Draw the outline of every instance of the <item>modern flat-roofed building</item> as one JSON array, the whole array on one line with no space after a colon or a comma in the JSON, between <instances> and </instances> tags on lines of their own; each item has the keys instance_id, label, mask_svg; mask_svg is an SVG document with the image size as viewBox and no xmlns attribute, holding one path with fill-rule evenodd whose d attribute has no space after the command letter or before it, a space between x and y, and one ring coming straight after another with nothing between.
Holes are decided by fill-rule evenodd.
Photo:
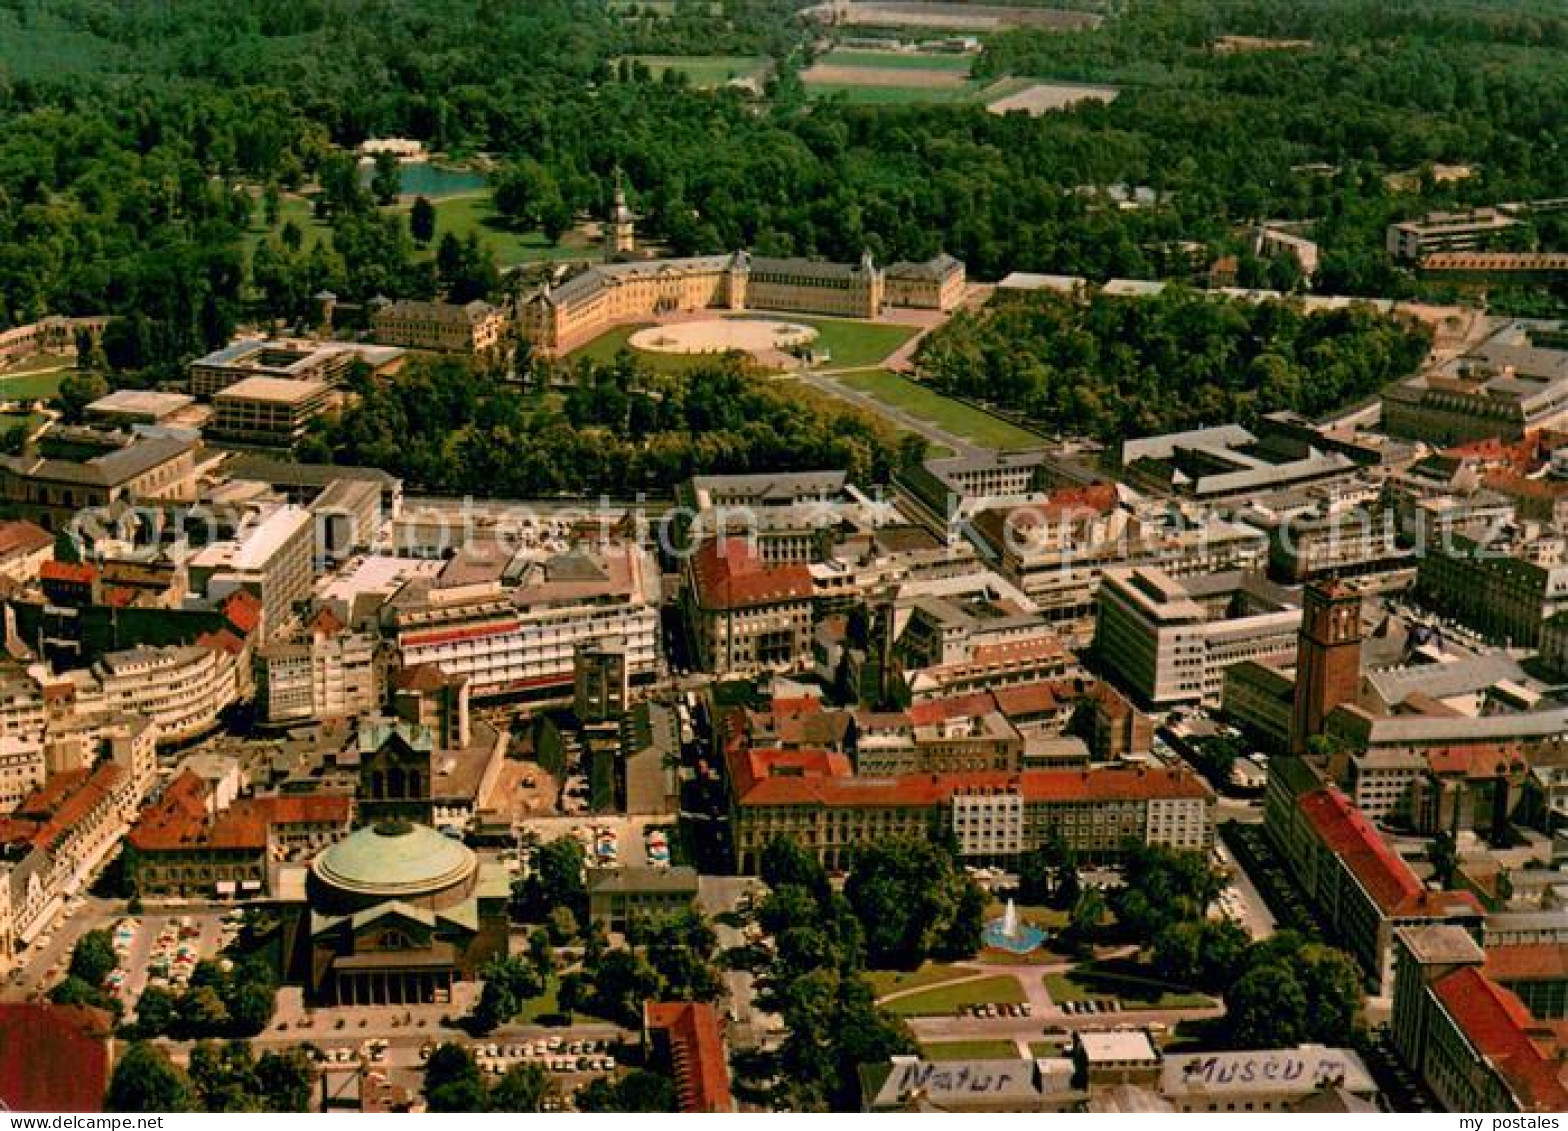
<instances>
[{"instance_id":1,"label":"modern flat-roofed building","mask_svg":"<svg viewBox=\"0 0 1568 1131\"><path fill-rule=\"evenodd\" d=\"M1407 261L1417 261L1429 253L1474 250L1491 245L1505 233L1519 224L1518 220L1493 208L1480 208L1465 212L1432 212L1422 217L1390 224L1386 230L1386 251L1394 258Z\"/></svg>"},{"instance_id":2,"label":"modern flat-roofed building","mask_svg":"<svg viewBox=\"0 0 1568 1131\"><path fill-rule=\"evenodd\" d=\"M178 743L209 732L218 725L222 712L238 701L249 682L248 672L241 672L243 657L215 641L191 645L159 648L145 647L107 653L90 670L104 709L109 713L134 715L152 719L158 724L159 743Z\"/></svg>"},{"instance_id":3,"label":"modern flat-roofed building","mask_svg":"<svg viewBox=\"0 0 1568 1131\"><path fill-rule=\"evenodd\" d=\"M272 447L290 447L302 437L310 421L328 408L332 398L331 387L319 381L253 376L238 381L213 394L214 415L206 432L215 438L231 442Z\"/></svg>"},{"instance_id":4,"label":"modern flat-roofed building","mask_svg":"<svg viewBox=\"0 0 1568 1131\"><path fill-rule=\"evenodd\" d=\"M1064 1057L1020 1059L976 1059L932 1061L913 1055L896 1055L883 1062L860 1066L861 1110L874 1113L1012 1113L1062 1111L1083 1100L1086 1093L1074 1086L1074 1062Z\"/></svg>"},{"instance_id":5,"label":"modern flat-roofed building","mask_svg":"<svg viewBox=\"0 0 1568 1131\"><path fill-rule=\"evenodd\" d=\"M1126 687L1145 702L1161 707L1179 703L1219 703L1225 669L1238 663L1293 651L1302 613L1280 590L1259 578L1239 573L1178 580L1155 568L1107 570L1099 591L1095 651Z\"/></svg>"},{"instance_id":6,"label":"modern flat-roofed building","mask_svg":"<svg viewBox=\"0 0 1568 1131\"><path fill-rule=\"evenodd\" d=\"M1414 550L1400 545L1397 515L1393 508L1377 505L1321 511L1289 517L1270 531L1270 574L1292 585L1322 577L1350 577L1412 567L1416 556Z\"/></svg>"},{"instance_id":7,"label":"modern flat-roofed building","mask_svg":"<svg viewBox=\"0 0 1568 1131\"><path fill-rule=\"evenodd\" d=\"M1299 1104L1328 1089L1337 1089L1374 1105L1379 1091L1365 1063L1354 1050L1307 1044L1292 1048L1168 1054L1160 1067L1160 1094L1172 1103L1178 1113L1297 1111Z\"/></svg>"},{"instance_id":8,"label":"modern flat-roofed building","mask_svg":"<svg viewBox=\"0 0 1568 1131\"><path fill-rule=\"evenodd\" d=\"M373 633L347 630L330 611L322 610L305 628L289 639L271 643L257 651L258 697L266 721L274 724L345 718L376 712L382 703L383 678Z\"/></svg>"},{"instance_id":9,"label":"modern flat-roofed building","mask_svg":"<svg viewBox=\"0 0 1568 1131\"><path fill-rule=\"evenodd\" d=\"M415 576L390 599L385 620L405 669L432 663L449 676L467 676L469 693L476 699L499 697L572 697L577 646L608 638L623 645L629 681L638 686L655 676L658 657L660 578L652 559L637 546L622 543L599 552L461 554L447 562L436 577Z\"/></svg>"},{"instance_id":10,"label":"modern flat-roofed building","mask_svg":"<svg viewBox=\"0 0 1568 1131\"><path fill-rule=\"evenodd\" d=\"M243 589L261 600L264 632L269 638L287 630L297 605L309 596L315 575L315 536L313 515L306 509L285 504L271 510L230 537L200 548L187 562L191 588L212 602Z\"/></svg>"},{"instance_id":11,"label":"modern flat-roofed building","mask_svg":"<svg viewBox=\"0 0 1568 1131\"><path fill-rule=\"evenodd\" d=\"M1124 441L1121 456L1122 473L1132 485L1157 492L1212 503L1250 499L1263 492L1348 478L1356 473L1359 465L1344 453L1277 434L1258 436L1237 424L1233 424Z\"/></svg>"},{"instance_id":12,"label":"modern flat-roofed building","mask_svg":"<svg viewBox=\"0 0 1568 1131\"><path fill-rule=\"evenodd\" d=\"M87 423L114 427L138 424L165 424L195 404L194 398L185 394L135 389L119 389L88 404L83 413Z\"/></svg>"},{"instance_id":13,"label":"modern flat-roofed building","mask_svg":"<svg viewBox=\"0 0 1568 1131\"><path fill-rule=\"evenodd\" d=\"M391 374L401 367L405 356L401 349L351 342L241 339L190 363L188 370L191 396L208 399L224 389L252 376L294 381L316 381L332 388L341 384L355 364L362 364L378 375Z\"/></svg>"}]
</instances>

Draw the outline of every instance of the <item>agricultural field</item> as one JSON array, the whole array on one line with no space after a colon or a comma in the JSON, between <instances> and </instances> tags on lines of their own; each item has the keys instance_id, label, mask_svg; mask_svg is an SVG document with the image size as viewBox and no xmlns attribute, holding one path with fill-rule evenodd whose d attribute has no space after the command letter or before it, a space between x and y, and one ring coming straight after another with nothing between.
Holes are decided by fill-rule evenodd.
<instances>
[{"instance_id":1,"label":"agricultural field","mask_svg":"<svg viewBox=\"0 0 1568 1131\"><path fill-rule=\"evenodd\" d=\"M850 102L868 104L968 101L978 86L968 77L972 60L963 56L934 56L872 51L836 51L829 53L801 74L802 81L813 96L822 97L841 94Z\"/></svg>"},{"instance_id":2,"label":"agricultural field","mask_svg":"<svg viewBox=\"0 0 1568 1131\"><path fill-rule=\"evenodd\" d=\"M1003 114L1013 111L1022 111L1035 118L1049 111L1066 109L1087 102L1109 103L1119 96L1120 91L1118 87L1089 84L1040 82L1026 82L1020 87L987 102L988 111L995 114Z\"/></svg>"},{"instance_id":3,"label":"agricultural field","mask_svg":"<svg viewBox=\"0 0 1568 1131\"><path fill-rule=\"evenodd\" d=\"M1040 436L976 408L945 396L909 378L883 370L863 370L835 374L833 379L931 423L945 431L981 446L1002 450L1014 450L1039 446L1043 442Z\"/></svg>"},{"instance_id":4,"label":"agricultural field","mask_svg":"<svg viewBox=\"0 0 1568 1131\"><path fill-rule=\"evenodd\" d=\"M639 55L628 57L642 63L657 77L668 71L674 71L685 75L695 87L716 87L735 79L752 79L760 83L765 77L770 62L762 56L674 56Z\"/></svg>"},{"instance_id":5,"label":"agricultural field","mask_svg":"<svg viewBox=\"0 0 1568 1131\"><path fill-rule=\"evenodd\" d=\"M998 4L949 3L938 0L859 0L836 6L840 26L871 26L968 31L993 31L1016 26L1070 31L1091 29L1103 23L1103 17L1095 13Z\"/></svg>"}]
</instances>

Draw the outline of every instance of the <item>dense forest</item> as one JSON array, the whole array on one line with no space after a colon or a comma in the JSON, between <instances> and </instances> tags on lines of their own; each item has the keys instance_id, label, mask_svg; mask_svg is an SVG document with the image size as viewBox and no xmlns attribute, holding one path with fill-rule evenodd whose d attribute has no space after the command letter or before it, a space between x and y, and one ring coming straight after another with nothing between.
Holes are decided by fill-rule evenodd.
<instances>
[{"instance_id":1,"label":"dense forest","mask_svg":"<svg viewBox=\"0 0 1568 1131\"><path fill-rule=\"evenodd\" d=\"M411 487L445 494L523 497L662 489L693 474L844 468L856 482L885 482L896 460L920 455L874 419L794 384L749 376L736 362L718 361L679 375L655 374L640 367L629 352L607 365L579 362L570 395L523 396L515 386L475 375L457 361L419 362L385 382L357 381L358 398L341 415L325 418L300 449L303 458L384 468L407 479Z\"/></svg>"},{"instance_id":2,"label":"dense forest","mask_svg":"<svg viewBox=\"0 0 1568 1131\"><path fill-rule=\"evenodd\" d=\"M45 312L140 311L145 320L110 360L165 371L247 319L297 315L300 295L327 284L346 297L470 288L488 275L483 247L448 249L446 278L416 251L402 218L343 192L344 148L373 135L408 135L455 156L486 153L519 223L602 213L621 167L646 233L678 253L753 247L765 252L851 257L867 246L882 260L952 250L982 279L1016 268L1105 276L1182 275L1193 243L1209 254L1240 248L1238 225L1270 216L1311 219L1325 252L1319 290L1400 295L1417 286L1380 252L1385 222L1437 206L1558 195L1568 180L1568 69L1560 66L1568 15L1548 0L1485 5L1465 0L1129 0L1096 31L1065 34L1018 30L993 37L979 69L1123 83L1118 100L1036 118L992 115L975 105L856 106L808 99L797 74L813 47L791 0L680 4L669 18L597 0L540 0L503 7L471 0L171 1L150 6L102 0L0 0L0 322L22 322ZM701 49L772 54L777 72L761 100L736 90L703 91L623 61L626 53ZM280 192L309 191L328 230L289 227L249 266L244 229ZM1216 34L1297 35L1313 39L1310 51L1219 54L1211 47ZM1136 184L1157 192L1156 207L1119 209L1098 190ZM1470 179L1440 182L1428 172L1434 162L1471 164ZM1389 172L1415 170L1413 186L1390 188Z\"/></svg>"},{"instance_id":3,"label":"dense forest","mask_svg":"<svg viewBox=\"0 0 1568 1131\"><path fill-rule=\"evenodd\" d=\"M1430 332L1421 325L1359 305L1309 315L1291 301L1222 300L1174 286L1155 298L1131 298L1096 294L1087 298L1044 292L997 297L980 313L962 312L923 342L916 361L923 376L943 392L996 404L1064 430L1109 439L1236 421L1247 423L1263 412L1289 408L1313 417L1373 392L1416 369L1431 346Z\"/></svg>"}]
</instances>

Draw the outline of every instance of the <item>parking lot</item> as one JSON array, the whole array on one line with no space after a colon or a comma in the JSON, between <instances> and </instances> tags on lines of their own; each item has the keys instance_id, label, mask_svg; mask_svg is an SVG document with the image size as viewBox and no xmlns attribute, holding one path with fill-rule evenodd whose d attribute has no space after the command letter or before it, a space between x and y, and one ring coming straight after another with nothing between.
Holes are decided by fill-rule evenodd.
<instances>
[{"instance_id":1,"label":"parking lot","mask_svg":"<svg viewBox=\"0 0 1568 1131\"><path fill-rule=\"evenodd\" d=\"M604 815L589 817L574 816L533 818L523 823L522 827L537 836L541 844L565 836L575 837L584 847L590 867L627 867L638 868L667 865L670 861L668 832L672 819L650 816L622 816ZM663 835L662 852L659 840Z\"/></svg>"},{"instance_id":2,"label":"parking lot","mask_svg":"<svg viewBox=\"0 0 1568 1131\"><path fill-rule=\"evenodd\" d=\"M216 957L237 935L242 915L237 909L210 909L198 911L146 911L140 916L124 916L111 930L121 965L110 979L111 990L126 1003L129 1013L145 988L150 985L178 990L185 985L199 960Z\"/></svg>"}]
</instances>

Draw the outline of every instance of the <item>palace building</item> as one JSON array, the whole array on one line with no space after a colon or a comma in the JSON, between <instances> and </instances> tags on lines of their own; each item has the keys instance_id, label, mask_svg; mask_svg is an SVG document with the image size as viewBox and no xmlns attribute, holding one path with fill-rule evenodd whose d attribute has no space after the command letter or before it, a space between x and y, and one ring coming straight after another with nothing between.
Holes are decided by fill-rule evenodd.
<instances>
[{"instance_id":1,"label":"palace building","mask_svg":"<svg viewBox=\"0 0 1568 1131\"><path fill-rule=\"evenodd\" d=\"M706 309L775 311L866 319L877 317L889 306L950 310L962 296L965 276L962 262L945 254L923 263L900 263L885 269L877 267L868 252L854 265L803 258L769 258L742 251L731 254L672 259L635 260L594 265L558 284L544 286L521 303L521 330L542 353L565 353L619 322Z\"/></svg>"}]
</instances>

